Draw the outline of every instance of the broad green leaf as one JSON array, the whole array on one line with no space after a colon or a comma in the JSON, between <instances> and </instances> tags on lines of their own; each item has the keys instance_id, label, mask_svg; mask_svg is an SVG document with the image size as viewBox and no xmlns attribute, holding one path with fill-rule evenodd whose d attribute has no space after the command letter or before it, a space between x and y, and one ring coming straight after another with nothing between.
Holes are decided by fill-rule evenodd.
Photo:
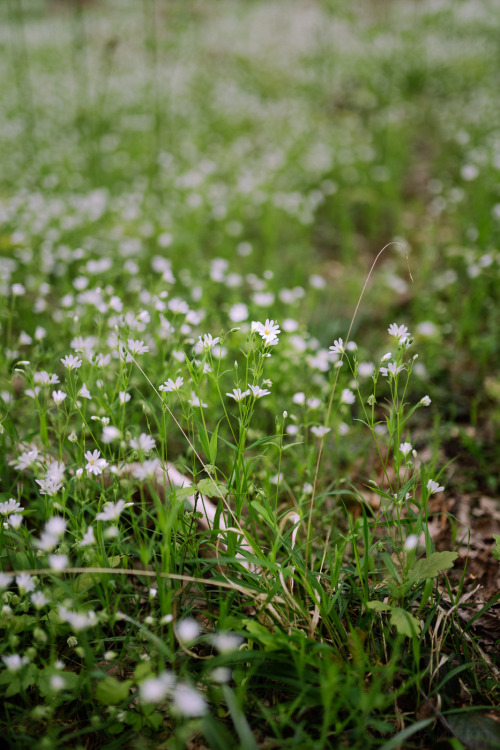
<instances>
[{"instance_id":1,"label":"broad green leaf","mask_svg":"<svg viewBox=\"0 0 500 750\"><path fill-rule=\"evenodd\" d=\"M219 497L222 495L224 498L227 495L228 491L227 487L221 483L216 483L213 479L207 478L199 481L196 486L196 490L202 494L211 497Z\"/></svg>"},{"instance_id":2,"label":"broad green leaf","mask_svg":"<svg viewBox=\"0 0 500 750\"><path fill-rule=\"evenodd\" d=\"M175 496L176 501L180 503L184 502L193 496L196 491L191 487L178 488L174 488L176 489L172 491L172 496Z\"/></svg>"},{"instance_id":3,"label":"broad green leaf","mask_svg":"<svg viewBox=\"0 0 500 750\"><path fill-rule=\"evenodd\" d=\"M392 609L390 605L386 603L381 602L377 600L373 600L375 601L370 601L366 603L366 607L371 610L379 612L388 612Z\"/></svg>"},{"instance_id":4,"label":"broad green leaf","mask_svg":"<svg viewBox=\"0 0 500 750\"><path fill-rule=\"evenodd\" d=\"M128 697L130 688L133 684L133 680L128 680L120 681L113 677L106 677L98 683L96 690L96 699L101 703L105 705L116 705L124 701Z\"/></svg>"},{"instance_id":5,"label":"broad green leaf","mask_svg":"<svg viewBox=\"0 0 500 750\"><path fill-rule=\"evenodd\" d=\"M15 616L9 613L7 614L2 613L0 616L0 629L7 629L11 633L16 634L26 630L31 630L37 624L37 618L24 614L19 616Z\"/></svg>"},{"instance_id":6,"label":"broad green leaf","mask_svg":"<svg viewBox=\"0 0 500 750\"><path fill-rule=\"evenodd\" d=\"M453 731L457 738L470 750L497 750L500 746L500 722L482 713L465 712L460 714L452 714L447 717Z\"/></svg>"},{"instance_id":7,"label":"broad green leaf","mask_svg":"<svg viewBox=\"0 0 500 750\"><path fill-rule=\"evenodd\" d=\"M495 545L492 550L492 554L494 558L500 561L500 535L492 535L495 540Z\"/></svg>"},{"instance_id":8,"label":"broad green leaf","mask_svg":"<svg viewBox=\"0 0 500 750\"><path fill-rule=\"evenodd\" d=\"M421 558L410 571L408 577L408 583L416 583L426 579L436 577L440 571L451 568L455 560L458 556L457 552L444 551L442 552L436 552L424 558Z\"/></svg>"},{"instance_id":9,"label":"broad green leaf","mask_svg":"<svg viewBox=\"0 0 500 750\"><path fill-rule=\"evenodd\" d=\"M16 695L20 692L21 688L21 683L19 677L14 676L8 685L4 694L5 697L11 697Z\"/></svg>"},{"instance_id":10,"label":"broad green leaf","mask_svg":"<svg viewBox=\"0 0 500 750\"><path fill-rule=\"evenodd\" d=\"M419 634L421 627L420 622L410 613L398 607L394 607L391 611L391 615L390 622L397 630L399 634L409 637Z\"/></svg>"},{"instance_id":11,"label":"broad green leaf","mask_svg":"<svg viewBox=\"0 0 500 750\"><path fill-rule=\"evenodd\" d=\"M152 672L151 664L148 662L141 662L136 666L134 673L134 678L136 682L139 682L146 678L150 676Z\"/></svg>"}]
</instances>

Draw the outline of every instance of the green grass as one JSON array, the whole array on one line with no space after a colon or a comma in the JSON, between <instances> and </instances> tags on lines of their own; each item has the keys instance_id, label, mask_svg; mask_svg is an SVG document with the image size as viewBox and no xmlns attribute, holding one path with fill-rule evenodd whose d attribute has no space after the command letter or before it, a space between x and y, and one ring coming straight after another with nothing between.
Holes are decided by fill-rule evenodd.
<instances>
[{"instance_id":1,"label":"green grass","mask_svg":"<svg viewBox=\"0 0 500 750\"><path fill-rule=\"evenodd\" d=\"M500 13L495 2L235 2L9 0L0 7L0 324L0 531L2 603L1 724L6 746L53 748L354 748L497 747L498 656L479 625L479 613L494 615L497 595L478 601L465 559L467 531L453 516L455 497L474 507L498 494L500 331L498 73ZM494 591L498 543L490 535L482 541L485 591ZM188 487L168 480L169 465L187 477ZM218 510L208 524L203 496Z\"/></svg>"}]
</instances>

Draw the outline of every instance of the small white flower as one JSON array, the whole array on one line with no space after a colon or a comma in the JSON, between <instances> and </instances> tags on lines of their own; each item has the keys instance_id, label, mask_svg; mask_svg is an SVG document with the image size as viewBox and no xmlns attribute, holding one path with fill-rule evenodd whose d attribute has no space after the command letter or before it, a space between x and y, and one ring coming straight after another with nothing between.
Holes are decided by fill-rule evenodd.
<instances>
[{"instance_id":1,"label":"small white flower","mask_svg":"<svg viewBox=\"0 0 500 750\"><path fill-rule=\"evenodd\" d=\"M108 444L117 439L121 437L121 433L119 429L112 425L107 425L103 427L102 438L102 443Z\"/></svg>"},{"instance_id":2,"label":"small white flower","mask_svg":"<svg viewBox=\"0 0 500 750\"><path fill-rule=\"evenodd\" d=\"M66 569L69 561L67 555L63 554L50 554L48 557L50 568L55 571L61 571Z\"/></svg>"},{"instance_id":3,"label":"small white flower","mask_svg":"<svg viewBox=\"0 0 500 750\"><path fill-rule=\"evenodd\" d=\"M18 587L21 592L29 593L35 589L35 584L32 579L30 575L23 573L16 576L16 583Z\"/></svg>"},{"instance_id":4,"label":"small white flower","mask_svg":"<svg viewBox=\"0 0 500 750\"><path fill-rule=\"evenodd\" d=\"M78 393L78 396L90 400L92 397L85 383L83 383Z\"/></svg>"},{"instance_id":5,"label":"small white flower","mask_svg":"<svg viewBox=\"0 0 500 750\"><path fill-rule=\"evenodd\" d=\"M105 459L100 457L101 455L99 450L95 450L92 452L88 450L85 454L85 459L87 460L86 469L88 475L98 475L102 474L103 470L108 466L108 462Z\"/></svg>"},{"instance_id":6,"label":"small white flower","mask_svg":"<svg viewBox=\"0 0 500 750\"><path fill-rule=\"evenodd\" d=\"M383 367L380 368L380 373L385 377L394 377L398 374L404 369L404 365L398 365L393 362L389 362L387 368Z\"/></svg>"},{"instance_id":7,"label":"small white flower","mask_svg":"<svg viewBox=\"0 0 500 750\"><path fill-rule=\"evenodd\" d=\"M156 677L150 677L141 682L139 687L140 697L143 702L148 703L159 703L175 685L175 678L170 672L164 672Z\"/></svg>"},{"instance_id":8,"label":"small white flower","mask_svg":"<svg viewBox=\"0 0 500 750\"><path fill-rule=\"evenodd\" d=\"M0 572L0 589L7 588L11 583L13 579L13 576L9 574L2 572Z\"/></svg>"},{"instance_id":9,"label":"small white flower","mask_svg":"<svg viewBox=\"0 0 500 750\"><path fill-rule=\"evenodd\" d=\"M427 489L429 490L430 494L433 494L438 493L444 491L444 486L440 486L439 483L431 479L430 478L427 484Z\"/></svg>"},{"instance_id":10,"label":"small white flower","mask_svg":"<svg viewBox=\"0 0 500 750\"><path fill-rule=\"evenodd\" d=\"M65 687L66 683L65 678L61 675L57 674L50 677L50 686L52 690L57 691L61 690Z\"/></svg>"},{"instance_id":11,"label":"small white flower","mask_svg":"<svg viewBox=\"0 0 500 750\"><path fill-rule=\"evenodd\" d=\"M9 672L17 672L21 670L23 666L30 662L26 656L22 657L18 654L9 654L7 655L3 655L2 658Z\"/></svg>"},{"instance_id":12,"label":"small white flower","mask_svg":"<svg viewBox=\"0 0 500 750\"><path fill-rule=\"evenodd\" d=\"M416 547L418 543L418 539L417 535L413 534L410 534L405 541L404 546L405 550L410 551L416 548Z\"/></svg>"},{"instance_id":13,"label":"small white flower","mask_svg":"<svg viewBox=\"0 0 500 750\"><path fill-rule=\"evenodd\" d=\"M155 440L149 435L145 433L141 433L139 438L132 438L129 443L131 448L142 452L146 453L150 451L155 448Z\"/></svg>"},{"instance_id":14,"label":"small white flower","mask_svg":"<svg viewBox=\"0 0 500 750\"><path fill-rule=\"evenodd\" d=\"M71 354L61 359L61 361L68 370L72 370L80 368L82 364L82 360L78 357Z\"/></svg>"},{"instance_id":15,"label":"small white flower","mask_svg":"<svg viewBox=\"0 0 500 750\"><path fill-rule=\"evenodd\" d=\"M373 375L375 368L374 364L371 362L360 362L358 368L358 375L361 377L370 377Z\"/></svg>"},{"instance_id":16,"label":"small white flower","mask_svg":"<svg viewBox=\"0 0 500 750\"><path fill-rule=\"evenodd\" d=\"M334 345L329 347L330 351L331 351L335 354L342 355L344 352L344 343L341 337L340 339L334 340Z\"/></svg>"},{"instance_id":17,"label":"small white flower","mask_svg":"<svg viewBox=\"0 0 500 750\"><path fill-rule=\"evenodd\" d=\"M431 400L428 395L426 395L420 400L419 405L426 406L426 407L430 405L431 404Z\"/></svg>"},{"instance_id":18,"label":"small white flower","mask_svg":"<svg viewBox=\"0 0 500 750\"><path fill-rule=\"evenodd\" d=\"M229 313L229 317L232 322L242 322L248 319L248 309L246 305L242 303L237 303L230 308Z\"/></svg>"},{"instance_id":19,"label":"small white flower","mask_svg":"<svg viewBox=\"0 0 500 750\"><path fill-rule=\"evenodd\" d=\"M305 394L302 392L298 392L293 395L292 400L294 404L298 405L302 405L305 403L306 397L305 399Z\"/></svg>"},{"instance_id":20,"label":"small white flower","mask_svg":"<svg viewBox=\"0 0 500 750\"><path fill-rule=\"evenodd\" d=\"M184 382L183 377L177 377L175 381L170 378L158 387L160 391L169 392L178 392L183 385Z\"/></svg>"},{"instance_id":21,"label":"small white flower","mask_svg":"<svg viewBox=\"0 0 500 750\"><path fill-rule=\"evenodd\" d=\"M153 458L155 459L145 460L140 464L136 465L132 472L133 476L141 481L146 481L146 480L154 478L157 470L160 467L161 463L158 458Z\"/></svg>"},{"instance_id":22,"label":"small white flower","mask_svg":"<svg viewBox=\"0 0 500 750\"><path fill-rule=\"evenodd\" d=\"M9 516L8 523L13 529L18 529L24 520L22 515L16 514Z\"/></svg>"},{"instance_id":23,"label":"small white flower","mask_svg":"<svg viewBox=\"0 0 500 750\"><path fill-rule=\"evenodd\" d=\"M234 388L232 393L226 393L226 395L232 398L237 402L241 402L246 396L250 395L250 390L245 390L247 391L242 392L240 388L236 388L235 390Z\"/></svg>"},{"instance_id":24,"label":"small white flower","mask_svg":"<svg viewBox=\"0 0 500 750\"><path fill-rule=\"evenodd\" d=\"M62 483L55 478L47 474L45 478L40 480L38 479L35 480L40 487L39 491L41 495L47 495L50 497L54 497L59 491L63 487Z\"/></svg>"},{"instance_id":25,"label":"small white flower","mask_svg":"<svg viewBox=\"0 0 500 750\"><path fill-rule=\"evenodd\" d=\"M386 361L392 357L392 353L391 352L387 352L381 359L381 362L385 362Z\"/></svg>"},{"instance_id":26,"label":"small white flower","mask_svg":"<svg viewBox=\"0 0 500 750\"><path fill-rule=\"evenodd\" d=\"M311 431L316 437L320 438L324 436L331 431L331 428L329 428L325 426L311 426Z\"/></svg>"},{"instance_id":27,"label":"small white flower","mask_svg":"<svg viewBox=\"0 0 500 750\"><path fill-rule=\"evenodd\" d=\"M209 351L220 341L220 337L213 338L211 334L203 334L203 337L199 335L199 344L200 348Z\"/></svg>"},{"instance_id":28,"label":"small white flower","mask_svg":"<svg viewBox=\"0 0 500 750\"><path fill-rule=\"evenodd\" d=\"M174 692L173 697L174 706L182 716L191 717L201 716L207 712L207 704L202 694L193 688L185 684L178 684Z\"/></svg>"},{"instance_id":29,"label":"small white flower","mask_svg":"<svg viewBox=\"0 0 500 750\"><path fill-rule=\"evenodd\" d=\"M115 503L108 502L104 506L103 510L96 515L96 520L106 521L115 520L119 517L121 513L125 508L133 505L133 503L126 503L122 498Z\"/></svg>"},{"instance_id":30,"label":"small white flower","mask_svg":"<svg viewBox=\"0 0 500 750\"><path fill-rule=\"evenodd\" d=\"M96 543L93 527L89 526L82 539L79 545L81 547L90 546Z\"/></svg>"},{"instance_id":31,"label":"small white flower","mask_svg":"<svg viewBox=\"0 0 500 750\"><path fill-rule=\"evenodd\" d=\"M408 442L403 442L405 443L401 443L399 449L402 454L406 457L412 450L413 448L412 444Z\"/></svg>"},{"instance_id":32,"label":"small white flower","mask_svg":"<svg viewBox=\"0 0 500 750\"><path fill-rule=\"evenodd\" d=\"M398 342L398 344L402 344L409 338L410 334L408 328L404 325L399 325L394 323L389 326L388 331L390 335L394 336Z\"/></svg>"},{"instance_id":33,"label":"small white flower","mask_svg":"<svg viewBox=\"0 0 500 750\"><path fill-rule=\"evenodd\" d=\"M270 391L265 389L263 389L259 386L249 385L248 387L250 390L255 399L261 398L267 395L270 395Z\"/></svg>"},{"instance_id":34,"label":"small white flower","mask_svg":"<svg viewBox=\"0 0 500 750\"><path fill-rule=\"evenodd\" d=\"M343 389L341 396L341 403L348 404L353 404L355 401L355 394L349 389Z\"/></svg>"},{"instance_id":35,"label":"small white flower","mask_svg":"<svg viewBox=\"0 0 500 750\"><path fill-rule=\"evenodd\" d=\"M119 394L119 400L121 405L123 405L131 400L131 395L128 393L124 391L120 391Z\"/></svg>"},{"instance_id":36,"label":"small white flower","mask_svg":"<svg viewBox=\"0 0 500 750\"><path fill-rule=\"evenodd\" d=\"M190 404L195 407L207 408L207 404L201 401L197 395L196 395L193 390L191 397Z\"/></svg>"},{"instance_id":37,"label":"small white flower","mask_svg":"<svg viewBox=\"0 0 500 750\"><path fill-rule=\"evenodd\" d=\"M19 513L17 512L22 511L25 509L13 498L8 499L10 500L0 503L0 515L7 516L14 513Z\"/></svg>"},{"instance_id":38,"label":"small white flower","mask_svg":"<svg viewBox=\"0 0 500 750\"><path fill-rule=\"evenodd\" d=\"M229 653L238 649L243 641L242 637L235 633L229 632L219 632L213 636L212 641L215 648L221 653Z\"/></svg>"},{"instance_id":39,"label":"small white flower","mask_svg":"<svg viewBox=\"0 0 500 750\"><path fill-rule=\"evenodd\" d=\"M266 319L264 324L258 322L253 324L253 329L260 334L263 339L267 345L278 343L278 335L281 331L278 324L272 320Z\"/></svg>"},{"instance_id":40,"label":"small white flower","mask_svg":"<svg viewBox=\"0 0 500 750\"><path fill-rule=\"evenodd\" d=\"M36 371L33 376L35 383L43 386L47 385L58 384L59 380L58 376L54 374L50 374L46 371Z\"/></svg>"},{"instance_id":41,"label":"small white flower","mask_svg":"<svg viewBox=\"0 0 500 750\"><path fill-rule=\"evenodd\" d=\"M54 390L52 393L52 398L55 403L58 404L62 403L65 399L67 395L66 393L61 390Z\"/></svg>"},{"instance_id":42,"label":"small white flower","mask_svg":"<svg viewBox=\"0 0 500 750\"><path fill-rule=\"evenodd\" d=\"M49 600L42 591L35 591L31 596L31 600L33 604L37 609L41 608L47 604Z\"/></svg>"},{"instance_id":43,"label":"small white flower","mask_svg":"<svg viewBox=\"0 0 500 750\"><path fill-rule=\"evenodd\" d=\"M148 352L149 348L142 340L138 340L128 339L127 342L127 346L130 353L134 355L141 354ZM126 361L131 361L130 359Z\"/></svg>"},{"instance_id":44,"label":"small white flower","mask_svg":"<svg viewBox=\"0 0 500 750\"><path fill-rule=\"evenodd\" d=\"M178 623L177 622L176 630L176 634L179 641L188 643L194 641L198 637L200 633L200 629L198 623L192 618L186 618Z\"/></svg>"}]
</instances>

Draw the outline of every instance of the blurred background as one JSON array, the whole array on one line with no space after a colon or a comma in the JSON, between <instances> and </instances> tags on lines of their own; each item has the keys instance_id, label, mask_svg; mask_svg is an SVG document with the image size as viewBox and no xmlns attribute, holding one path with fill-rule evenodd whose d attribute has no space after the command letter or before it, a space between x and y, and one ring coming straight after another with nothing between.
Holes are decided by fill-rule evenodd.
<instances>
[{"instance_id":1,"label":"blurred background","mask_svg":"<svg viewBox=\"0 0 500 750\"><path fill-rule=\"evenodd\" d=\"M164 257L184 286L200 298L202 284L209 283L212 319L240 302L253 318L293 319L315 346L327 346L346 331L367 271L385 243L399 241L381 257L352 332L363 357L385 352L386 328L393 321L409 325L419 347L416 393L428 392L433 398L432 425L452 457L461 456L465 488L496 490L500 407L499 355L500 101L498 93L500 6L491 0L357 0L347 3L334 0L221 0L217 2L182 0L7 0L0 5L0 234L0 285L5 293L16 267L31 277L41 269L50 283L77 273L79 247L94 254L103 284L127 279L128 290L155 274L150 257ZM112 267L107 260L118 253L123 262ZM25 313L36 324L37 306Z\"/></svg>"}]
</instances>

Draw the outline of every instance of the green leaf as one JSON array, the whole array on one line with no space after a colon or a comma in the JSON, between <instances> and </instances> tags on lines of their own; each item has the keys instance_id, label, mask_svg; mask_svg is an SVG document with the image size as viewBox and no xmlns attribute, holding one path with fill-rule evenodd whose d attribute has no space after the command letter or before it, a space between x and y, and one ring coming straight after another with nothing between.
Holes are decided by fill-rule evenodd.
<instances>
[{"instance_id":1,"label":"green leaf","mask_svg":"<svg viewBox=\"0 0 500 750\"><path fill-rule=\"evenodd\" d=\"M152 672L151 664L148 662L140 662L137 666L134 672L134 678L136 682L139 682L146 678L150 676Z\"/></svg>"},{"instance_id":2,"label":"green leaf","mask_svg":"<svg viewBox=\"0 0 500 750\"><path fill-rule=\"evenodd\" d=\"M390 605L386 603L381 602L377 600L373 600L375 601L370 601L366 603L366 607L371 610L379 612L388 612L392 609Z\"/></svg>"},{"instance_id":3,"label":"green leaf","mask_svg":"<svg viewBox=\"0 0 500 750\"><path fill-rule=\"evenodd\" d=\"M492 535L495 540L495 545L492 550L492 554L494 558L500 561L500 535Z\"/></svg>"},{"instance_id":4,"label":"green leaf","mask_svg":"<svg viewBox=\"0 0 500 750\"><path fill-rule=\"evenodd\" d=\"M390 622L397 630L400 635L404 635L408 637L411 637L419 634L421 627L420 622L410 613L398 607L394 607L391 611L391 615Z\"/></svg>"},{"instance_id":5,"label":"green leaf","mask_svg":"<svg viewBox=\"0 0 500 750\"><path fill-rule=\"evenodd\" d=\"M15 616L9 613L5 614L3 612L0 616L0 628L5 628L11 633L17 634L23 631L33 629L37 623L37 618L25 614L19 616Z\"/></svg>"},{"instance_id":6,"label":"green leaf","mask_svg":"<svg viewBox=\"0 0 500 750\"><path fill-rule=\"evenodd\" d=\"M454 562L458 556L457 552L444 551L442 552L436 552L424 558L421 558L410 571L407 579L408 583L416 583L426 579L436 577L440 571L451 568Z\"/></svg>"},{"instance_id":7,"label":"green leaf","mask_svg":"<svg viewBox=\"0 0 500 750\"><path fill-rule=\"evenodd\" d=\"M156 711L148 716L147 719L148 724L157 732L164 721L164 716L160 712Z\"/></svg>"},{"instance_id":8,"label":"green leaf","mask_svg":"<svg viewBox=\"0 0 500 750\"><path fill-rule=\"evenodd\" d=\"M257 501L253 500L251 504L252 509L257 511L257 512L272 529L276 528L276 524L269 511L262 505Z\"/></svg>"},{"instance_id":9,"label":"green leaf","mask_svg":"<svg viewBox=\"0 0 500 750\"><path fill-rule=\"evenodd\" d=\"M98 683L96 690L96 699L101 703L105 705L116 705L124 701L128 697L130 688L133 684L133 680L128 680L120 681L113 677L107 677Z\"/></svg>"},{"instance_id":10,"label":"green leaf","mask_svg":"<svg viewBox=\"0 0 500 750\"><path fill-rule=\"evenodd\" d=\"M199 481L196 486L196 490L202 494L211 497L217 497L226 496L228 492L228 488L223 484L215 481L209 478L207 478Z\"/></svg>"},{"instance_id":11,"label":"green leaf","mask_svg":"<svg viewBox=\"0 0 500 750\"><path fill-rule=\"evenodd\" d=\"M492 718L481 713L466 713L448 715L447 719L454 733L461 742L470 750L497 750L500 746L500 723Z\"/></svg>"},{"instance_id":12,"label":"green leaf","mask_svg":"<svg viewBox=\"0 0 500 750\"><path fill-rule=\"evenodd\" d=\"M190 498L193 497L194 493L193 487L189 486L189 487L180 488L176 488L172 491L171 496L175 496L175 500L180 503L184 502Z\"/></svg>"},{"instance_id":13,"label":"green leaf","mask_svg":"<svg viewBox=\"0 0 500 750\"><path fill-rule=\"evenodd\" d=\"M19 677L14 677L9 683L6 689L5 693L5 697L11 697L17 695L21 689L21 685Z\"/></svg>"}]
</instances>

